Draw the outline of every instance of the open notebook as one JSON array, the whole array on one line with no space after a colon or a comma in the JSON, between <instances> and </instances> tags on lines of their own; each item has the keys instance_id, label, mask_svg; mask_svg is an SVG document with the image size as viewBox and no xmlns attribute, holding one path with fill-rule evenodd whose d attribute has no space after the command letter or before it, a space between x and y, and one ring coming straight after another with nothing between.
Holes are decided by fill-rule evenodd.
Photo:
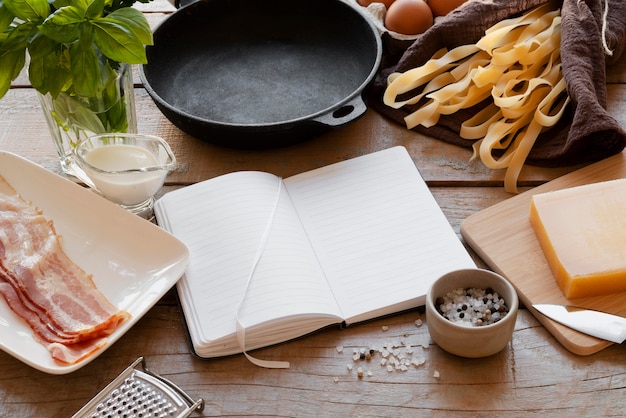
<instances>
[{"instance_id":1,"label":"open notebook","mask_svg":"<svg viewBox=\"0 0 626 418\"><path fill-rule=\"evenodd\" d=\"M242 352L292 339L333 324L351 324L423 305L428 288L435 279L448 271L475 266L434 199L405 148L395 147L282 179L269 173L244 171L231 173L168 193L155 203L157 222L185 243L190 250L191 259L186 273L177 284L183 310L195 353L202 357L214 357ZM237 320L245 330L245 350L237 340Z\"/></svg>"}]
</instances>

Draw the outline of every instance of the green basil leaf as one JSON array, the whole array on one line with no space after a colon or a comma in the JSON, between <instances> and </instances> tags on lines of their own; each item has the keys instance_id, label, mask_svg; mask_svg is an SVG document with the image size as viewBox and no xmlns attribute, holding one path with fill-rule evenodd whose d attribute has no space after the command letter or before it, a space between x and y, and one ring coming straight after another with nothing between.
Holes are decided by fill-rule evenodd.
<instances>
[{"instance_id":1,"label":"green basil leaf","mask_svg":"<svg viewBox=\"0 0 626 418\"><path fill-rule=\"evenodd\" d=\"M45 79L47 72L44 66L44 58L47 55L40 55L36 57L30 57L30 61L28 71L29 76L29 80L31 84L35 89L43 94L48 93L48 88L46 85Z\"/></svg>"},{"instance_id":2,"label":"green basil leaf","mask_svg":"<svg viewBox=\"0 0 626 418\"><path fill-rule=\"evenodd\" d=\"M142 28L141 23L132 27L127 26L128 20L119 20L107 18L102 18L91 21L94 28L94 41L103 54L112 60L132 64L143 64L147 63L146 53L142 39L145 39L145 33L137 27ZM142 19L146 20L141 14Z\"/></svg>"},{"instance_id":3,"label":"green basil leaf","mask_svg":"<svg viewBox=\"0 0 626 418\"><path fill-rule=\"evenodd\" d=\"M109 14L105 19L115 21L124 26L129 30L133 32L144 45L153 45L153 34L149 24L144 15L138 9L126 8L119 9Z\"/></svg>"},{"instance_id":4,"label":"green basil leaf","mask_svg":"<svg viewBox=\"0 0 626 418\"><path fill-rule=\"evenodd\" d=\"M128 123L127 112L126 104L123 97L121 97L107 110L105 114L101 115L101 120L105 128L105 132L126 132L128 127Z\"/></svg>"},{"instance_id":5,"label":"green basil leaf","mask_svg":"<svg viewBox=\"0 0 626 418\"><path fill-rule=\"evenodd\" d=\"M105 4L104 0L93 0L89 5L86 10L85 15L87 18L92 19L102 16L102 15L104 11L104 4Z\"/></svg>"},{"instance_id":6,"label":"green basil leaf","mask_svg":"<svg viewBox=\"0 0 626 418\"><path fill-rule=\"evenodd\" d=\"M68 6L57 10L44 21L39 27L40 31L45 35L58 42L65 43L70 43L78 39L79 35L79 29L81 24L85 22L84 11L81 11L78 7L72 6Z\"/></svg>"},{"instance_id":7,"label":"green basil leaf","mask_svg":"<svg viewBox=\"0 0 626 418\"><path fill-rule=\"evenodd\" d=\"M60 46L61 45L57 43L50 38L42 35L41 33L37 33L32 39L28 47L28 51L31 58L36 58L47 55L51 54L56 53Z\"/></svg>"},{"instance_id":8,"label":"green basil leaf","mask_svg":"<svg viewBox=\"0 0 626 418\"><path fill-rule=\"evenodd\" d=\"M89 6L92 0L52 0L51 3L54 9L60 9L64 7L73 6L84 12Z\"/></svg>"},{"instance_id":9,"label":"green basil leaf","mask_svg":"<svg viewBox=\"0 0 626 418\"><path fill-rule=\"evenodd\" d=\"M55 117L59 123L95 133L104 133L105 129L97 114L91 110L81 101L75 96L65 94L61 94L53 101L53 105L56 112Z\"/></svg>"},{"instance_id":10,"label":"green basil leaf","mask_svg":"<svg viewBox=\"0 0 626 418\"><path fill-rule=\"evenodd\" d=\"M62 92L67 90L71 86L72 80L70 71L65 67L60 65L54 66L55 62L64 61L63 56L65 54L53 54L44 58L43 67L46 71L45 77L46 89L53 97L57 97Z\"/></svg>"},{"instance_id":11,"label":"green basil leaf","mask_svg":"<svg viewBox=\"0 0 626 418\"><path fill-rule=\"evenodd\" d=\"M24 66L25 62L25 50L17 50L8 52L0 53L0 76L0 98L4 97L10 87L11 82L17 77Z\"/></svg>"},{"instance_id":12,"label":"green basil leaf","mask_svg":"<svg viewBox=\"0 0 626 418\"><path fill-rule=\"evenodd\" d=\"M51 54L40 56L37 58L32 58L29 67L29 79L33 87L42 94L50 93L55 99L71 80L71 75L68 69L64 66L60 64L61 60L59 53L56 52Z\"/></svg>"},{"instance_id":13,"label":"green basil leaf","mask_svg":"<svg viewBox=\"0 0 626 418\"><path fill-rule=\"evenodd\" d=\"M4 32L9 26L12 23L15 16L6 6L5 7L2 0L0 0L0 33ZM0 44L1 42L1 38L0 38Z\"/></svg>"},{"instance_id":14,"label":"green basil leaf","mask_svg":"<svg viewBox=\"0 0 626 418\"><path fill-rule=\"evenodd\" d=\"M102 98L106 108L106 112L99 115L102 122L107 132L125 132L128 126L125 99L124 94L120 95L120 90L118 87L118 83L124 82L118 79L118 72L112 72L109 80L104 87L102 94Z\"/></svg>"},{"instance_id":15,"label":"green basil leaf","mask_svg":"<svg viewBox=\"0 0 626 418\"><path fill-rule=\"evenodd\" d=\"M27 47L29 39L36 33L36 23L28 21L14 26L2 39L2 43L0 46L0 50L7 51L23 50Z\"/></svg>"},{"instance_id":16,"label":"green basil leaf","mask_svg":"<svg viewBox=\"0 0 626 418\"><path fill-rule=\"evenodd\" d=\"M100 62L98 56L93 48L89 47L84 47L81 43L77 43L71 46L71 70L75 92L80 95L85 96L95 96L101 89L100 85L102 78L100 68Z\"/></svg>"},{"instance_id":17,"label":"green basil leaf","mask_svg":"<svg viewBox=\"0 0 626 418\"><path fill-rule=\"evenodd\" d=\"M63 89L70 79L70 71L68 65L67 53L64 49L62 44L59 44L47 37L40 34L34 38L29 46L30 63L29 66L29 79L33 87L42 94L50 93L55 98Z\"/></svg>"},{"instance_id":18,"label":"green basil leaf","mask_svg":"<svg viewBox=\"0 0 626 418\"><path fill-rule=\"evenodd\" d=\"M60 8L72 5L72 4L71 0L55 0L51 2L51 3L55 10L56 9L60 9Z\"/></svg>"},{"instance_id":19,"label":"green basil leaf","mask_svg":"<svg viewBox=\"0 0 626 418\"><path fill-rule=\"evenodd\" d=\"M41 22L49 15L51 10L47 0L4 0L4 6L17 17L22 20L27 21Z\"/></svg>"}]
</instances>

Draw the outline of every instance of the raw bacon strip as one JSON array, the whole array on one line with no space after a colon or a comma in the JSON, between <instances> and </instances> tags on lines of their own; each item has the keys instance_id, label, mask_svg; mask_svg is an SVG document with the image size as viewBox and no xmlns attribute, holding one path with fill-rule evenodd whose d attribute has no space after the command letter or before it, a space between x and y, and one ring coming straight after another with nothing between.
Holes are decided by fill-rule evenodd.
<instances>
[{"instance_id":1,"label":"raw bacon strip","mask_svg":"<svg viewBox=\"0 0 626 418\"><path fill-rule=\"evenodd\" d=\"M64 363L74 363L87 356L107 342L106 337L130 316L127 312L121 311L111 304L96 287L90 276L70 259L64 252L52 223L44 218L39 210L21 198L13 188L0 175L0 292L12 310L29 324L35 334L35 338L47 347L53 357Z\"/></svg>"},{"instance_id":2,"label":"raw bacon strip","mask_svg":"<svg viewBox=\"0 0 626 418\"><path fill-rule=\"evenodd\" d=\"M82 360L95 352L106 344L107 340L106 338L99 338L83 342L69 345L58 343L53 343L46 345L53 358L63 363L73 364Z\"/></svg>"},{"instance_id":3,"label":"raw bacon strip","mask_svg":"<svg viewBox=\"0 0 626 418\"><path fill-rule=\"evenodd\" d=\"M22 216L20 212L0 211L0 230L6 233L6 240L2 250L3 256L0 262L0 270L4 279L13 286L24 305L28 306L41 316L41 320L56 328L63 334L76 334L83 340L108 334L108 326L104 321L116 310L97 290L90 277L64 254L53 228L41 215L34 216ZM85 287L84 281L88 281L89 286Z\"/></svg>"},{"instance_id":4,"label":"raw bacon strip","mask_svg":"<svg viewBox=\"0 0 626 418\"><path fill-rule=\"evenodd\" d=\"M0 211L0 229L8 233L3 257L0 261L0 268L3 272L4 279L14 287L25 304L33 305L44 316L43 320L50 323L65 333L80 333L82 340L107 334L108 325L103 322L116 310L98 291L88 275L68 258L62 250L58 238L50 224L40 215L35 217L23 216L14 212Z\"/></svg>"},{"instance_id":5,"label":"raw bacon strip","mask_svg":"<svg viewBox=\"0 0 626 418\"><path fill-rule=\"evenodd\" d=\"M14 248L23 250L11 255L22 259L22 263L13 263L13 269L10 268L11 265L9 253L0 238L0 277L9 285L13 286L14 297L24 306L22 307L32 311L32 315L36 316L54 332L61 336L71 338L72 335L68 334L63 329L57 322L58 322L48 311L42 303L45 303L45 298L39 294L33 279L33 274L23 265L27 263L27 259L34 259L31 257L27 257L21 253L27 252L24 248L20 248L17 244L21 242L20 233L16 233L15 228L21 228L21 226L30 224L26 221L22 222L14 216L10 217L9 215L14 213L6 211L0 211L0 235L5 234L6 238L4 242L14 242ZM32 260L33 265L40 265L43 263ZM46 272L45 266L39 266L39 270ZM29 292L28 287L35 288ZM71 333L75 336L72 338L77 338L75 333Z\"/></svg>"},{"instance_id":6,"label":"raw bacon strip","mask_svg":"<svg viewBox=\"0 0 626 418\"><path fill-rule=\"evenodd\" d=\"M37 328L39 331L38 337L47 342L57 342L63 338L58 334L56 330L51 327L41 327L41 318L34 312L26 306L22 304L15 290L8 283L0 281L0 293L4 298L11 309L22 318L33 328ZM78 342L77 339L68 336L63 343L70 344Z\"/></svg>"}]
</instances>

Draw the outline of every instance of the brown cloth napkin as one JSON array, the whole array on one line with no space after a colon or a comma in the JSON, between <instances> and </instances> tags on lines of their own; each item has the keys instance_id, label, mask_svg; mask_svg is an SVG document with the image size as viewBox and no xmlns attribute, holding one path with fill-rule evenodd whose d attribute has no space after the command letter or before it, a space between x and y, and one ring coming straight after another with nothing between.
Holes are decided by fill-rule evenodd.
<instances>
[{"instance_id":1,"label":"brown cloth napkin","mask_svg":"<svg viewBox=\"0 0 626 418\"><path fill-rule=\"evenodd\" d=\"M560 122L551 129L541 134L530 153L527 162L534 165L549 166L567 166L593 162L620 152L626 146L626 134L615 119L606 112L606 67L617 60L623 52L626 44L626 0L610 0L604 35L612 56L606 54L603 44L603 14L606 0L564 0L552 2L555 9L561 6L562 26L561 55L562 69L572 101ZM485 30L501 20L518 15L548 1L544 0L470 0L462 6L440 20L406 49L400 57L387 56L376 79L368 93L368 104L380 113L406 127L403 118L417 108L407 107L397 110L383 104L382 99L388 75L393 72L403 72L421 65L430 59L435 52L444 47L451 49L457 46L477 42L484 34ZM438 124L430 128L418 126L413 130L454 144L470 147L473 142L462 138L458 135L461 124L484 106L479 105L474 109L461 110L452 115L441 117Z\"/></svg>"}]
</instances>

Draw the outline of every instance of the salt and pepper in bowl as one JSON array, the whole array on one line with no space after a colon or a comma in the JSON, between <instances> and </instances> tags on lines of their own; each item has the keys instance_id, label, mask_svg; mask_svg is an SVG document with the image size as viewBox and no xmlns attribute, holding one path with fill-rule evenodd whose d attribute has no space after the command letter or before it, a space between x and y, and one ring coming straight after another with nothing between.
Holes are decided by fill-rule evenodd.
<instances>
[{"instance_id":1,"label":"salt and pepper in bowl","mask_svg":"<svg viewBox=\"0 0 626 418\"><path fill-rule=\"evenodd\" d=\"M434 342L445 351L458 356L468 358L480 358L496 354L506 347L512 336L516 321L519 302L515 289L505 278L491 271L482 269L463 269L450 272L439 278L428 291L426 299L426 313L429 332Z\"/></svg>"}]
</instances>

